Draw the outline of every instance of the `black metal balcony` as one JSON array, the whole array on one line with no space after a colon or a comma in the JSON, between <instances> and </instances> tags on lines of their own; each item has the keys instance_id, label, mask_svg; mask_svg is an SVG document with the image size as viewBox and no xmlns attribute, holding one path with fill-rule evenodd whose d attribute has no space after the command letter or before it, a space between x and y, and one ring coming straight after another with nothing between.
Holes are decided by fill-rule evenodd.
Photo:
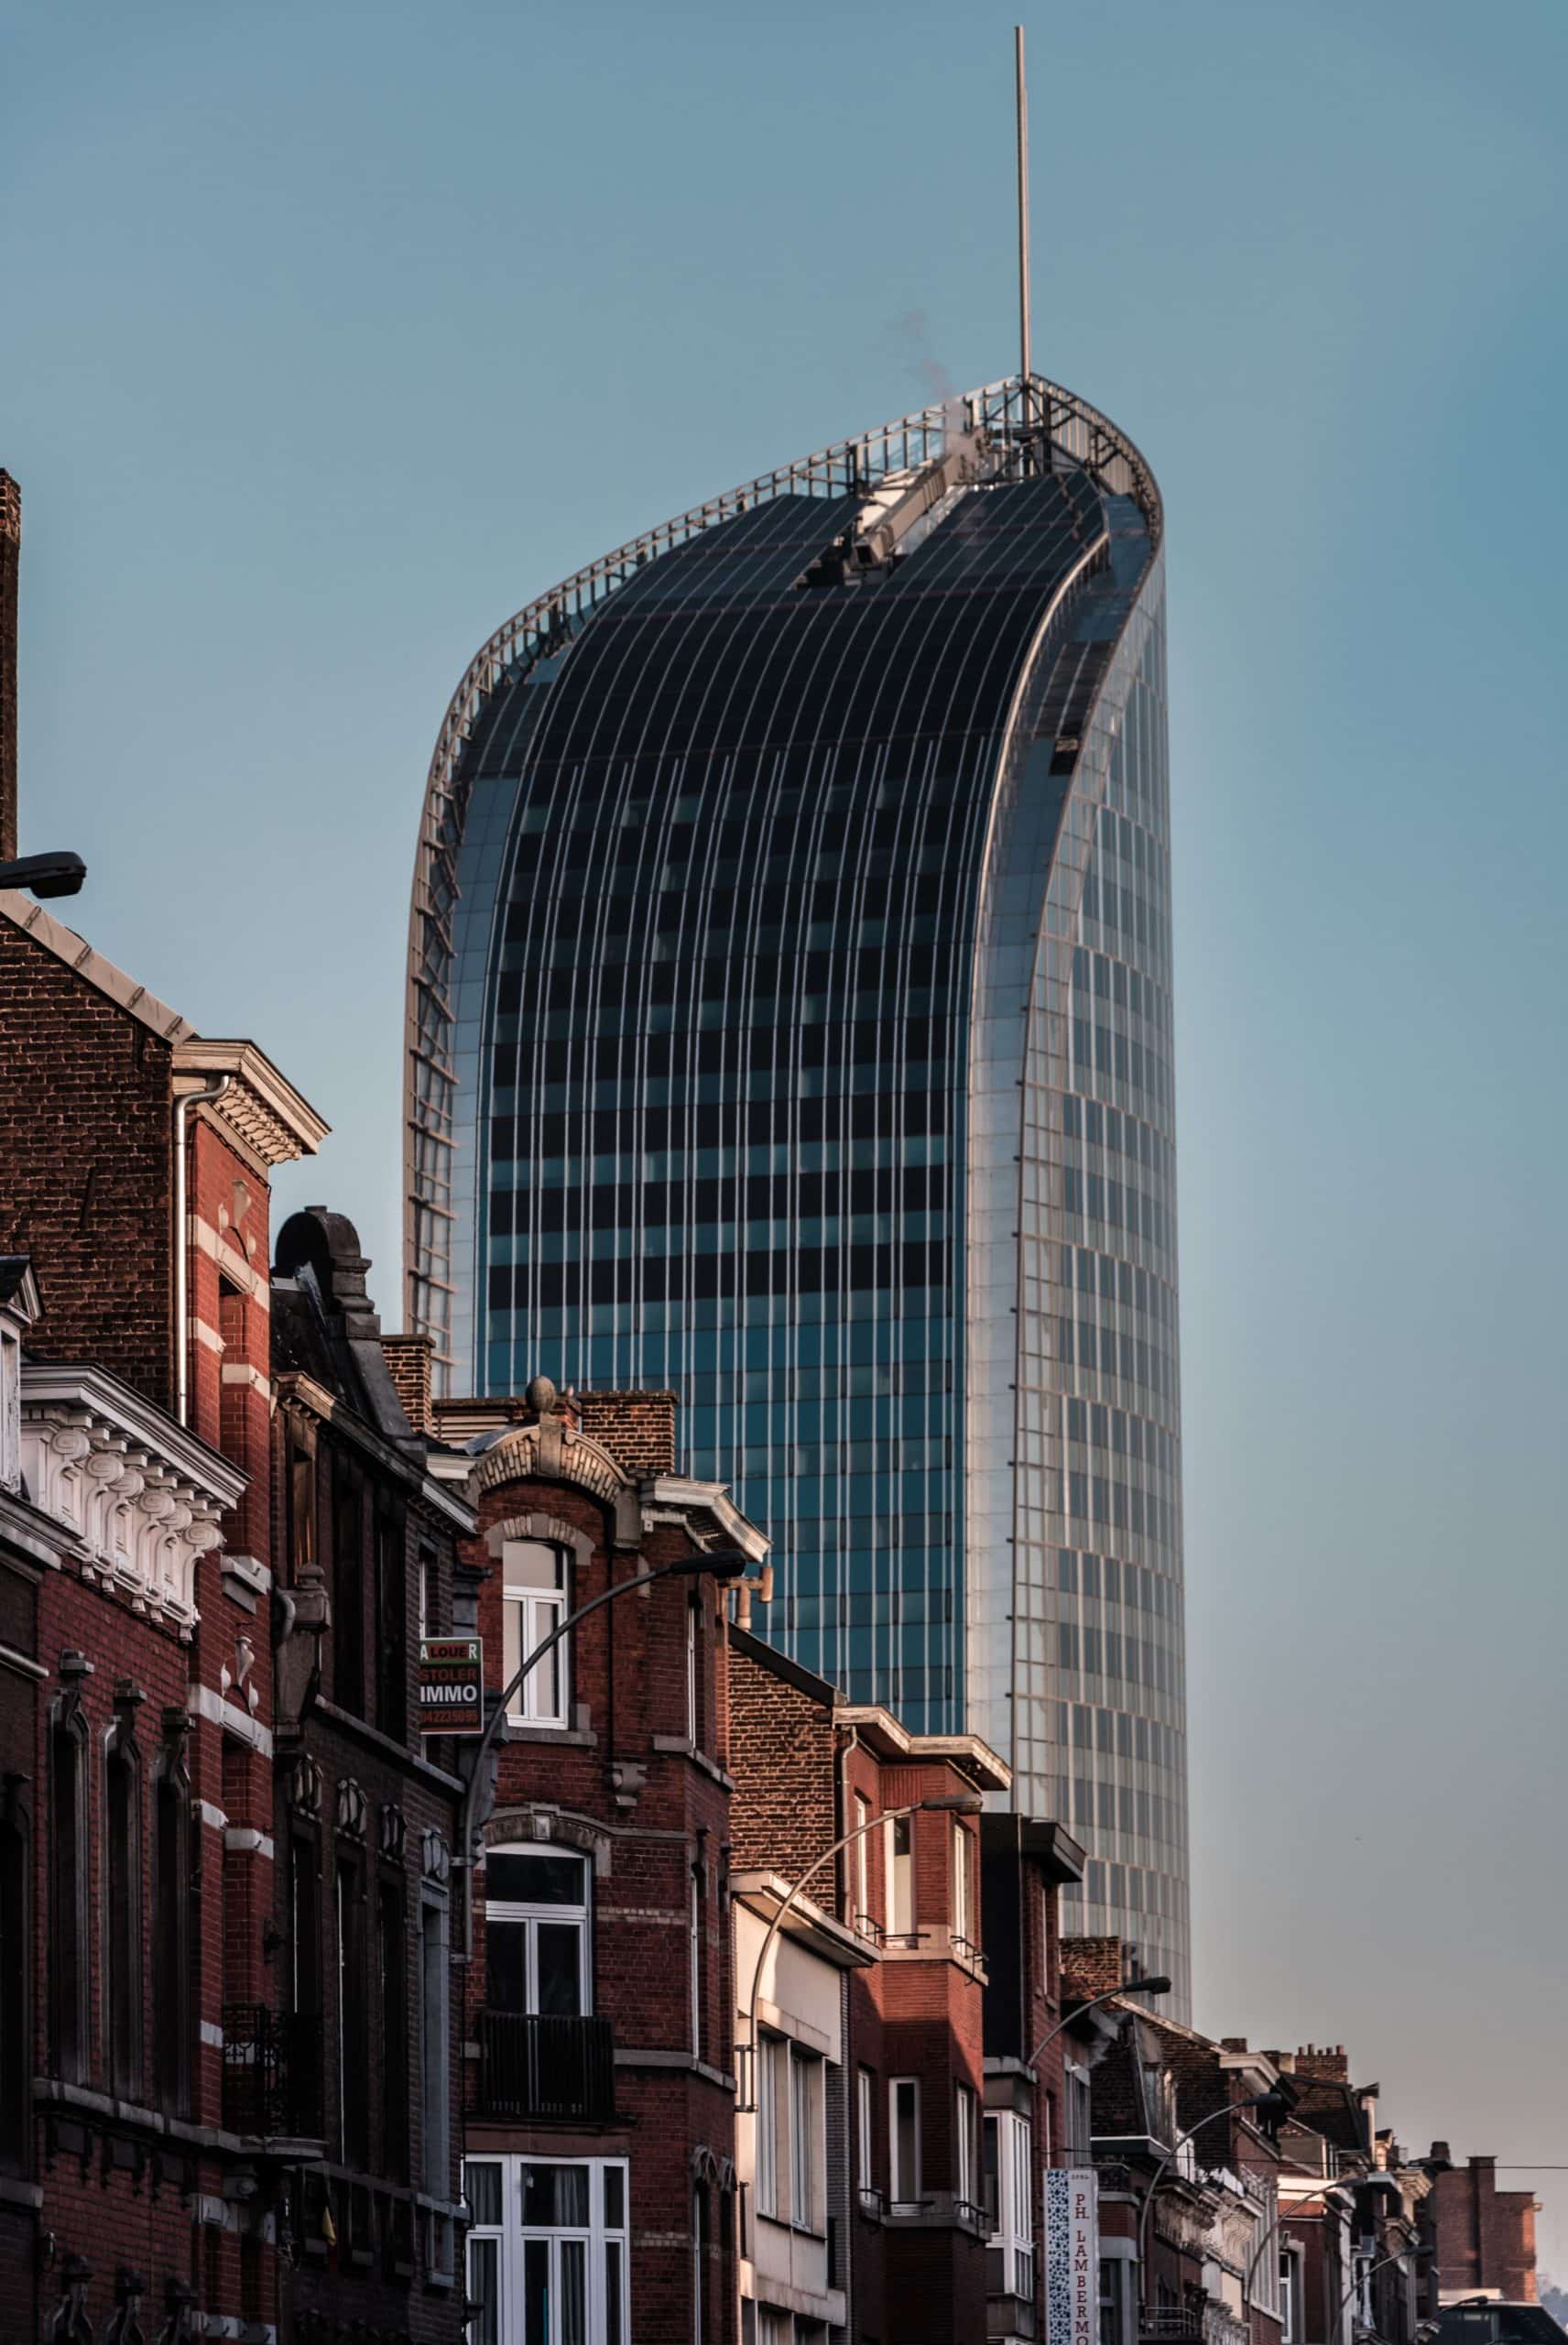
<instances>
[{"instance_id":1,"label":"black metal balcony","mask_svg":"<svg viewBox=\"0 0 1568 2345\"><path fill-rule=\"evenodd\" d=\"M479 2014L480 2056L470 2113L493 2119L594 2122L613 2120L615 2107L614 2045L611 2023L603 2018L548 2016L486 2011Z\"/></svg>"},{"instance_id":2,"label":"black metal balcony","mask_svg":"<svg viewBox=\"0 0 1568 2345\"><path fill-rule=\"evenodd\" d=\"M241 2004L223 2007L223 2113L225 2129L251 2137L318 2140L322 2134L322 2022L318 2014L278 2013L262 2004Z\"/></svg>"}]
</instances>

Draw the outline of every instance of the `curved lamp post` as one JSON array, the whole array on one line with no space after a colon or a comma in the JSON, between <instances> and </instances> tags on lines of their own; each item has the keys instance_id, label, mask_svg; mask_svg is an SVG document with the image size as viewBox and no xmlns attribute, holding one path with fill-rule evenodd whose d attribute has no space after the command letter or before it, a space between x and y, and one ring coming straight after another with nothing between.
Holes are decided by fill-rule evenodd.
<instances>
[{"instance_id":1,"label":"curved lamp post","mask_svg":"<svg viewBox=\"0 0 1568 2345\"><path fill-rule=\"evenodd\" d=\"M1419 2259L1422 2250L1418 2246L1406 2246L1393 2253L1384 2256L1354 2279L1341 2302L1333 2334L1333 2345L1339 2345L1346 2329L1345 2317L1353 2301L1361 2289L1380 2271L1393 2264L1402 2263L1407 2255L1414 2255Z\"/></svg>"},{"instance_id":2,"label":"curved lamp post","mask_svg":"<svg viewBox=\"0 0 1568 2345\"><path fill-rule=\"evenodd\" d=\"M1243 2288L1244 2303L1250 2301L1252 2285L1264 2252L1269 2242L1279 2231L1290 2212L1277 2196L1275 2214L1260 2238L1248 2264ZM1333 2187L1337 2177L1319 2175L1302 2162L1280 2156L1278 2163L1296 2172ZM1290 2121L1293 2131L1310 2133L1323 2140L1331 2147L1336 2146L1317 2130L1307 2125L1292 2111Z\"/></svg>"},{"instance_id":3,"label":"curved lamp post","mask_svg":"<svg viewBox=\"0 0 1568 2345\"><path fill-rule=\"evenodd\" d=\"M1138 2232L1139 2302L1147 2302L1147 2239L1150 2217L1159 2187L1182 2150L1205 2125L1264 2105L1279 2106L1281 2097L1272 2089L1241 2101L1226 2104L1208 2113L1181 2135L1154 2173L1139 2218Z\"/></svg>"},{"instance_id":4,"label":"curved lamp post","mask_svg":"<svg viewBox=\"0 0 1568 2345\"><path fill-rule=\"evenodd\" d=\"M985 1802L978 1793L935 1795L896 1808L885 1810L840 1837L802 1871L779 1905L768 1925L754 1969L747 2010L747 2098L737 2101L738 2113L755 2113L757 2106L755 2081L760 1984L768 1955L783 1922L807 1883L847 1847L881 1825L920 1813L976 1814L983 1813Z\"/></svg>"},{"instance_id":5,"label":"curved lamp post","mask_svg":"<svg viewBox=\"0 0 1568 2345\"><path fill-rule=\"evenodd\" d=\"M1031 2052L1024 2066L1032 2069L1054 2040L1087 2012L1113 2000L1140 1992L1161 1995L1171 1991L1172 1980L1164 1975L1154 1974L1145 1977L1137 1977L1075 2004L1073 2009L1047 2032Z\"/></svg>"},{"instance_id":6,"label":"curved lamp post","mask_svg":"<svg viewBox=\"0 0 1568 2345\"><path fill-rule=\"evenodd\" d=\"M711 1575L725 1584L743 1579L756 1559L731 1549L695 1554L615 1583L572 1612L528 1652L504 1688L480 1738L460 1809L460 1848L453 1860L465 1872L463 1939L464 1958L473 1954L472 1875L474 1865L472 1816L485 1759L506 1723L509 1703L532 1670L587 1617L618 1598L670 1577L697 1577Z\"/></svg>"}]
</instances>

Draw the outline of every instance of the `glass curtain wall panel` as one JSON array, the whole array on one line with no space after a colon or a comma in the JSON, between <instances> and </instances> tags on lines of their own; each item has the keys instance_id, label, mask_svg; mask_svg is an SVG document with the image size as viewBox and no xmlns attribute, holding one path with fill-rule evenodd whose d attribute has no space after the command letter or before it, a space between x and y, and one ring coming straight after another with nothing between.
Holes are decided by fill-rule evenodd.
<instances>
[{"instance_id":1,"label":"glass curtain wall panel","mask_svg":"<svg viewBox=\"0 0 1568 2345\"><path fill-rule=\"evenodd\" d=\"M915 1731L976 1730L1011 1761L1018 1806L1062 1819L1092 1852L1073 1927L1121 1933L1186 1992L1186 1838L1169 831L1160 507L1152 477L1126 436L1073 397L1036 378L991 386L770 474L606 557L517 616L479 653L448 713L426 798L410 944L406 1236L408 1323L434 1338L441 1390L510 1395L542 1369L562 1384L673 1388L691 1471L723 1479L772 1535L781 1571L766 1632L856 1700L883 1700Z\"/></svg>"}]
</instances>

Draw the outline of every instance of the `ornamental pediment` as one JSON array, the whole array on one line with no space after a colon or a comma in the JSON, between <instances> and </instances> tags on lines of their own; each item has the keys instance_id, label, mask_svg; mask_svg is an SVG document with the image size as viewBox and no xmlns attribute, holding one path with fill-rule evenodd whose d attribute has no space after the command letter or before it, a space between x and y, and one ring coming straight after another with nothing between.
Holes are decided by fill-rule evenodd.
<instances>
[{"instance_id":1,"label":"ornamental pediment","mask_svg":"<svg viewBox=\"0 0 1568 2345\"><path fill-rule=\"evenodd\" d=\"M222 1517L242 1496L248 1477L118 1380L100 1369L27 1361L21 1371L21 1465L31 1501L60 1523L79 1555L82 1577L117 1589L138 1611L189 1629L197 1620L196 1578L199 1558L222 1543Z\"/></svg>"},{"instance_id":2,"label":"ornamental pediment","mask_svg":"<svg viewBox=\"0 0 1568 2345\"><path fill-rule=\"evenodd\" d=\"M614 1456L598 1441L559 1414L548 1414L511 1429L480 1456L476 1479L481 1491L515 1480L533 1478L576 1484L610 1506L635 1485Z\"/></svg>"}]
</instances>

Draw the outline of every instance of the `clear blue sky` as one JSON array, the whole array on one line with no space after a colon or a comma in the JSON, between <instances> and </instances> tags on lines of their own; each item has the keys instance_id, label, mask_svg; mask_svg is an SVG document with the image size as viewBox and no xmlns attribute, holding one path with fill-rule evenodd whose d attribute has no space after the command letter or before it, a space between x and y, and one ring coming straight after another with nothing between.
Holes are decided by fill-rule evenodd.
<instances>
[{"instance_id":1,"label":"clear blue sky","mask_svg":"<svg viewBox=\"0 0 1568 2345\"><path fill-rule=\"evenodd\" d=\"M1565 1428L1563 777L1568 15L1559 1L1105 0L1030 15L1038 363L1111 412L1145 447L1165 488L1171 560L1192 1707L1200 2021L1268 2044L1345 2039L1405 2138L1568 2164L1563 1840ZM320 1163L284 1183L284 1203L324 1197L358 1218L388 1325L396 1324L402 958L412 845L428 750L457 674L494 623L585 558L751 473L1013 364L1009 7L538 5L6 5L0 0L0 457L25 486L24 845L75 845L93 867L79 918L96 942L210 1032L254 1032L336 1128ZM1541 2176L1546 2262L1568 2274L1568 2175Z\"/></svg>"}]
</instances>

